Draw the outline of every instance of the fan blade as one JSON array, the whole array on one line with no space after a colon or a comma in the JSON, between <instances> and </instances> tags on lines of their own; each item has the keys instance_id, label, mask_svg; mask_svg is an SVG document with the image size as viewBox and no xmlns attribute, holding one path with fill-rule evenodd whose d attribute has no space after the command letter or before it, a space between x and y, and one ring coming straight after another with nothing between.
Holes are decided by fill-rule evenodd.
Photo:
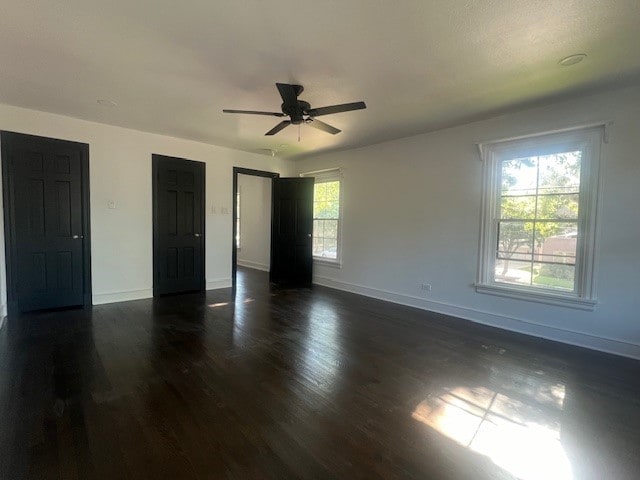
<instances>
[{"instance_id":1,"label":"fan blade","mask_svg":"<svg viewBox=\"0 0 640 480\"><path fill-rule=\"evenodd\" d=\"M311 126L318 129L334 135L341 132L341 130L334 127L328 124L312 118L310 118L306 123Z\"/></svg>"},{"instance_id":2,"label":"fan blade","mask_svg":"<svg viewBox=\"0 0 640 480\"><path fill-rule=\"evenodd\" d=\"M269 112L255 111L235 110L223 109L223 113L247 114L261 115L272 116L280 117L284 117L286 115L283 113Z\"/></svg>"},{"instance_id":3,"label":"fan blade","mask_svg":"<svg viewBox=\"0 0 640 480\"><path fill-rule=\"evenodd\" d=\"M362 109L366 109L366 104L362 101L359 102L356 102L344 104L315 108L308 110L310 111L305 112L312 117L324 115L344 112Z\"/></svg>"},{"instance_id":4,"label":"fan blade","mask_svg":"<svg viewBox=\"0 0 640 480\"><path fill-rule=\"evenodd\" d=\"M285 106L297 106L297 100L298 90L299 86L295 85L288 84L276 83L279 92Z\"/></svg>"},{"instance_id":5,"label":"fan blade","mask_svg":"<svg viewBox=\"0 0 640 480\"><path fill-rule=\"evenodd\" d=\"M283 121L281 122L264 135L269 136L274 135L282 130L291 124L291 122L287 120L288 121Z\"/></svg>"}]
</instances>

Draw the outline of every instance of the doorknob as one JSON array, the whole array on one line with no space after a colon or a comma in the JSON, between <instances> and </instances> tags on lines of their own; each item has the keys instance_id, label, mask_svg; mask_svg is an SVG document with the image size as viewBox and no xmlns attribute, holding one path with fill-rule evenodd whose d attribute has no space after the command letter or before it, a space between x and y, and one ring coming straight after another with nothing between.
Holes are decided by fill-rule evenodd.
<instances>
[{"instance_id":1,"label":"doorknob","mask_svg":"<svg viewBox=\"0 0 640 480\"><path fill-rule=\"evenodd\" d=\"M84 237L84 235L73 235L72 238L75 239L83 239Z\"/></svg>"},{"instance_id":2,"label":"doorknob","mask_svg":"<svg viewBox=\"0 0 640 480\"><path fill-rule=\"evenodd\" d=\"M199 233L195 233L194 236L197 237L201 237L201 234Z\"/></svg>"},{"instance_id":3,"label":"doorknob","mask_svg":"<svg viewBox=\"0 0 640 480\"><path fill-rule=\"evenodd\" d=\"M310 234L309 232L308 237L311 238L312 236L311 232Z\"/></svg>"}]
</instances>

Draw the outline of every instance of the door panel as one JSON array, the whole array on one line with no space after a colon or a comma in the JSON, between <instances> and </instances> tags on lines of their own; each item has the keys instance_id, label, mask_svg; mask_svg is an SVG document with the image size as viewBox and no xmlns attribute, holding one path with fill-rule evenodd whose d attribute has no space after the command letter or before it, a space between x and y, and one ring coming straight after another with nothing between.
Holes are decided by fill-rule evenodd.
<instances>
[{"instance_id":1,"label":"door panel","mask_svg":"<svg viewBox=\"0 0 640 480\"><path fill-rule=\"evenodd\" d=\"M11 231L11 304L23 311L81 305L85 304L85 267L85 233L83 229L83 216L89 207L83 207L83 163L88 146L69 142L3 132L3 158L6 163L5 170L8 174L8 207L11 214L7 216Z\"/></svg>"},{"instance_id":2,"label":"door panel","mask_svg":"<svg viewBox=\"0 0 640 480\"><path fill-rule=\"evenodd\" d=\"M154 197L154 295L185 292L204 289L204 163L169 157L153 155Z\"/></svg>"},{"instance_id":3,"label":"door panel","mask_svg":"<svg viewBox=\"0 0 640 480\"><path fill-rule=\"evenodd\" d=\"M273 215L271 281L288 286L310 286L312 282L312 239L313 217L313 198L314 178L274 178L273 183Z\"/></svg>"}]
</instances>

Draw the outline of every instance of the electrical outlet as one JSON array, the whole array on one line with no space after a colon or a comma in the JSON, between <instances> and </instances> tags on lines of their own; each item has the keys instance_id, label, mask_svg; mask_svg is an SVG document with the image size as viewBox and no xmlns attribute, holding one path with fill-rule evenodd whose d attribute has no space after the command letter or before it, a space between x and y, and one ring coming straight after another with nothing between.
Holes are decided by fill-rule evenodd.
<instances>
[{"instance_id":1,"label":"electrical outlet","mask_svg":"<svg viewBox=\"0 0 640 480\"><path fill-rule=\"evenodd\" d=\"M432 288L431 284L427 283L421 283L420 285L420 289L425 292L431 292Z\"/></svg>"}]
</instances>

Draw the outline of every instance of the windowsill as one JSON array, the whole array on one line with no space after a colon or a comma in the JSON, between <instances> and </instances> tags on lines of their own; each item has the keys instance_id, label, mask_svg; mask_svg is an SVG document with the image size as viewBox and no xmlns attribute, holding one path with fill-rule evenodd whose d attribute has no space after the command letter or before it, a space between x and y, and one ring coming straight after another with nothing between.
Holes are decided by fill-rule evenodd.
<instances>
[{"instance_id":1,"label":"windowsill","mask_svg":"<svg viewBox=\"0 0 640 480\"><path fill-rule=\"evenodd\" d=\"M571 295L556 294L552 292L536 291L527 290L516 287L488 284L475 284L476 292L481 293L494 295L528 301L588 311L593 311L597 304L596 300L586 299Z\"/></svg>"},{"instance_id":2,"label":"windowsill","mask_svg":"<svg viewBox=\"0 0 640 480\"><path fill-rule=\"evenodd\" d=\"M342 266L341 262L337 260L328 259L319 257L313 257L313 260L314 264L322 265L323 266L327 266L340 269Z\"/></svg>"}]
</instances>

